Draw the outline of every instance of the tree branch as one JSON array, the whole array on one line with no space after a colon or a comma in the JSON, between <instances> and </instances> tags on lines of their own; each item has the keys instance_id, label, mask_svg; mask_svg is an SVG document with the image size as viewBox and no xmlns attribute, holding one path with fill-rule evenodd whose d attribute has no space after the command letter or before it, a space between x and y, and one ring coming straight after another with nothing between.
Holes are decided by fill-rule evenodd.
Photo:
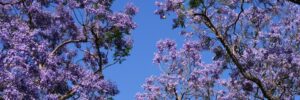
<instances>
[{"instance_id":1,"label":"tree branch","mask_svg":"<svg viewBox=\"0 0 300 100\"><path fill-rule=\"evenodd\" d=\"M59 97L59 100L65 100L69 98L74 95L78 87L79 86L75 86L75 88L74 88L69 91L64 95Z\"/></svg>"},{"instance_id":2,"label":"tree branch","mask_svg":"<svg viewBox=\"0 0 300 100\"><path fill-rule=\"evenodd\" d=\"M103 69L103 65L102 58L100 50L100 46L99 42L100 38L99 39L96 33L95 33L93 28L95 27L90 27L92 28L91 31L92 34L94 38L95 38L93 42L95 42L95 44L96 48L95 46L97 56L99 56L99 62L98 60L99 65L99 69L98 70L93 73L95 74L99 74L100 78L100 79L104 79L103 72L102 74ZM59 100L65 100L69 98L75 94L77 87L78 89L78 84L76 87L70 90L70 91L63 95L59 97ZM63 42L62 46L64 44ZM87 35L86 38L87 40ZM67 40L66 42L68 42Z\"/></svg>"},{"instance_id":3,"label":"tree branch","mask_svg":"<svg viewBox=\"0 0 300 100\"><path fill-rule=\"evenodd\" d=\"M244 0L242 0L240 10L241 10L238 15L234 22L232 23L227 27L226 26L225 33L227 36L227 33L231 26L232 28L233 25L237 25L236 24L240 18L241 14L245 11L244 10L243 6Z\"/></svg>"},{"instance_id":4,"label":"tree branch","mask_svg":"<svg viewBox=\"0 0 300 100\"><path fill-rule=\"evenodd\" d=\"M74 43L85 42L87 41L87 38L83 39L75 40L73 40L72 39L65 41L56 47L50 54L50 55L54 55L59 49L70 43Z\"/></svg>"},{"instance_id":5,"label":"tree branch","mask_svg":"<svg viewBox=\"0 0 300 100\"><path fill-rule=\"evenodd\" d=\"M59 49L70 43L74 43L87 42L88 38L87 40L88 36L87 35L88 33L86 31L86 26L85 25L81 25L83 26L83 30L84 38L82 39L74 40L72 39L65 41L59 45L55 48L54 49L50 54L50 55L54 55Z\"/></svg>"},{"instance_id":6,"label":"tree branch","mask_svg":"<svg viewBox=\"0 0 300 100\"><path fill-rule=\"evenodd\" d=\"M176 91L176 89L177 88L173 87L173 91L175 94L175 100L181 100L181 96L178 95Z\"/></svg>"},{"instance_id":7,"label":"tree branch","mask_svg":"<svg viewBox=\"0 0 300 100\"><path fill-rule=\"evenodd\" d=\"M294 3L300 5L300 0L287 0Z\"/></svg>"},{"instance_id":8,"label":"tree branch","mask_svg":"<svg viewBox=\"0 0 300 100\"><path fill-rule=\"evenodd\" d=\"M198 16L202 16L203 19L204 17L205 25L209 28L210 28L211 31L215 33L216 36L223 46L225 47L226 51L229 55L233 62L237 67L239 71L242 75L242 76L248 80L252 81L252 82L256 83L256 84L261 90L264 96L265 97L270 100L277 100L277 98L273 97L270 91L269 91L265 89L263 84L260 80L249 73L247 72L246 71L240 63L238 59L231 49L230 48L228 41L226 40L213 24L209 18L206 14L198 13L193 15Z\"/></svg>"},{"instance_id":9,"label":"tree branch","mask_svg":"<svg viewBox=\"0 0 300 100\"><path fill-rule=\"evenodd\" d=\"M100 39L94 30L94 29L92 26L91 32L94 38L95 47L96 53L96 54L99 58L98 63L98 67L99 67L97 71L95 72L99 74L101 79L105 78L104 77L103 74L102 70L103 72L103 66L102 55L100 49Z\"/></svg>"}]
</instances>

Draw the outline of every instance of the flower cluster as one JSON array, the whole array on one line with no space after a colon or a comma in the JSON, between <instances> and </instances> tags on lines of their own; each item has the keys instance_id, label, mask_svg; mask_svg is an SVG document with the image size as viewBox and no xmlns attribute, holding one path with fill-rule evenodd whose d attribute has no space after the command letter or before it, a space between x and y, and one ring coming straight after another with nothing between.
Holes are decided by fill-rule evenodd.
<instances>
[{"instance_id":1,"label":"flower cluster","mask_svg":"<svg viewBox=\"0 0 300 100\"><path fill-rule=\"evenodd\" d=\"M152 82L150 83L147 81L144 86L145 92L137 94L137 99L164 99L168 98L185 99L209 99L213 97L219 99L269 99L293 99L300 91L299 84L300 78L299 71L300 67L299 62L299 38L300 8L297 3L286 0L227 0L223 1L205 0L166 0L163 2L155 2L159 9L155 12L164 19L169 14L175 14L174 24L174 28L180 27L181 33L187 40L181 50L170 49L168 40L159 43L157 53L155 53L154 62L160 64L159 66L164 68L163 75L155 78L151 78ZM213 60L213 64L204 64L200 61L204 59L199 54L207 50L214 54ZM164 78L165 75L169 76L174 78ZM158 80L169 80L162 82ZM165 53L163 50L167 50Z\"/></svg>"},{"instance_id":2,"label":"flower cluster","mask_svg":"<svg viewBox=\"0 0 300 100\"><path fill-rule=\"evenodd\" d=\"M132 4L128 5L123 12L114 12L111 10L112 0L0 0L0 23L0 89L0 99L59 99L77 98L86 99L107 99L119 93L118 89L114 83L104 79L102 71L107 64L117 62L122 62L129 53L132 47L132 41L130 37L131 30L137 27L133 20L133 16L139 11ZM113 58L108 58L108 55L113 55ZM109 51L113 54L108 53Z\"/></svg>"},{"instance_id":3,"label":"flower cluster","mask_svg":"<svg viewBox=\"0 0 300 100\"><path fill-rule=\"evenodd\" d=\"M141 93L137 93L136 98L139 100L150 99L148 100L163 99L180 99L178 98L185 99L190 98L190 96L194 96L209 97L214 94L213 87L216 83L219 78L220 72L222 74L224 65L223 61L215 61L211 64L205 64L202 60L199 50L203 50L201 45L201 41L186 41L182 49L177 50L175 41L168 39L164 40L160 40L157 44L158 51L155 53L154 62L155 63L159 64L162 70L162 74L159 76L152 76L146 80L145 84L142 86L145 91ZM207 94L206 91L211 91L211 94Z\"/></svg>"}]
</instances>

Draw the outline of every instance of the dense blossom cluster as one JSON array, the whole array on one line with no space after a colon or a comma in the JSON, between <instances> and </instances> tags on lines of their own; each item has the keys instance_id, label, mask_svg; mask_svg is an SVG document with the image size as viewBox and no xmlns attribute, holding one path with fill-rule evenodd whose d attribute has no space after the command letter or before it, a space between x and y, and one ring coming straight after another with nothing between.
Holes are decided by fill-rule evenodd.
<instances>
[{"instance_id":1,"label":"dense blossom cluster","mask_svg":"<svg viewBox=\"0 0 300 100\"><path fill-rule=\"evenodd\" d=\"M108 99L115 95L119 92L115 84L103 78L102 70L112 63L121 63L129 53L132 46L132 42L130 35L131 30L135 28L136 24L132 21L132 17L136 14L137 10L132 4L128 4L125 8L124 12L113 12L110 8L112 4L112 0L0 0L0 78L0 99L59 99L75 98L86 99Z\"/></svg>"},{"instance_id":2,"label":"dense blossom cluster","mask_svg":"<svg viewBox=\"0 0 300 100\"><path fill-rule=\"evenodd\" d=\"M160 69L161 67L163 73L159 76L153 76L147 79L145 84L142 86L145 90L145 93L137 93L137 99L141 100L148 99L152 100L159 99L193 99L189 96L199 96L208 97L207 91L213 91L213 87L214 83L216 83L220 76L219 76L223 71L224 63L221 61L214 61L210 64L206 64L201 60L203 59L199 51L204 49L201 46L201 41L188 41L184 44L182 49L177 50L175 41L167 39L159 41L157 45L158 51L155 55L154 59L153 59L156 64L160 64ZM208 58L203 58L206 59ZM197 99L199 98L194 98Z\"/></svg>"},{"instance_id":3,"label":"dense blossom cluster","mask_svg":"<svg viewBox=\"0 0 300 100\"><path fill-rule=\"evenodd\" d=\"M159 9L154 12L164 18L171 14L175 14L174 23L174 28L181 27L183 30L182 35L187 38L182 49L177 52L174 46L174 41L167 40L158 43L158 51L155 55L154 60L159 66L164 68L161 76L148 78L143 86L145 91L142 93L138 93L136 97L141 100L147 99L154 100L163 98L166 99L172 98L177 100L186 99L207 99L211 98L222 99L265 99L292 99L300 93L299 83L300 81L300 66L299 60L300 54L299 47L300 5L296 2L292 0L198 0L164 0L155 3ZM213 60L213 64L202 64L200 53L207 50L214 54Z\"/></svg>"}]
</instances>

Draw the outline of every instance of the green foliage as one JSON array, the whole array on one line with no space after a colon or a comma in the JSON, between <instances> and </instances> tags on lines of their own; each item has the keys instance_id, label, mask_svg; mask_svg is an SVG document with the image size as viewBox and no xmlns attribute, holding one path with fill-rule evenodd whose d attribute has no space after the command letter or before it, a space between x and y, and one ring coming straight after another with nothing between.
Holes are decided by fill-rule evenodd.
<instances>
[{"instance_id":1,"label":"green foliage","mask_svg":"<svg viewBox=\"0 0 300 100\"><path fill-rule=\"evenodd\" d=\"M200 4L204 1L200 0L190 0L189 3L190 8L196 8L200 6Z\"/></svg>"},{"instance_id":2,"label":"green foliage","mask_svg":"<svg viewBox=\"0 0 300 100\"><path fill-rule=\"evenodd\" d=\"M184 14L180 14L177 19L173 19L174 24L173 24L172 28L174 29L180 27L184 28L185 26L185 15Z\"/></svg>"}]
</instances>

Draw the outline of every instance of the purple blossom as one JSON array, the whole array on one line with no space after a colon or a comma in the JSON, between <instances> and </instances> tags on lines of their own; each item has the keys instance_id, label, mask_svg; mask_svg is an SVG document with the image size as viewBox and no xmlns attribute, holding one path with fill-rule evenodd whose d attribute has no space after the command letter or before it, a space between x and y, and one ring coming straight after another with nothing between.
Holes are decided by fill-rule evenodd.
<instances>
[{"instance_id":1,"label":"purple blossom","mask_svg":"<svg viewBox=\"0 0 300 100\"><path fill-rule=\"evenodd\" d=\"M6 99L48 99L52 100L61 99L73 99L79 96L82 99L107 99L112 97L119 93L117 86L112 82L104 79L103 71L103 67L107 65L109 61L122 62L129 54L132 47L132 41L130 37L130 31L137 27L132 18L137 10L132 4L124 9L124 12L114 12L111 8L112 3L111 0L81 0L77 1L71 0L35 0L31 1L7 0L0 0L1 4L0 21L0 43L1 47L0 58L0 97ZM107 60L107 55L114 55L115 59ZM76 44L78 48L73 47L68 44ZM113 54L106 54L109 50ZM122 41L117 43L111 41Z\"/></svg>"},{"instance_id":2,"label":"purple blossom","mask_svg":"<svg viewBox=\"0 0 300 100\"><path fill-rule=\"evenodd\" d=\"M125 9L125 13L132 16L133 15L134 15L138 12L138 8L136 7L131 3L130 3L128 4L127 4Z\"/></svg>"},{"instance_id":3,"label":"purple blossom","mask_svg":"<svg viewBox=\"0 0 300 100\"><path fill-rule=\"evenodd\" d=\"M155 4L158 8L155 12L160 18L164 19L175 14L174 23L175 27L184 31L180 33L186 38L181 49L167 49L168 45L163 44L168 40L158 42L157 49L159 50L155 53L154 62L163 70L161 75L152 81L154 84L144 84L144 90L148 86L154 87L154 85L163 89L156 91L146 91L137 93L137 99L141 100L146 99L175 99L179 100L184 99L212 99L213 96L220 100L243 99L295 99L294 97L299 94L300 89L298 84L300 75L298 73L300 69L299 64L299 27L299 11L300 13L299 3L288 0L284 1L280 0L276 1L272 0L230 0L224 1L202 0L158 0ZM208 58L202 58L200 54L205 51L212 52L214 56L211 63L205 63L201 60ZM165 75L172 76L178 76L177 79L164 77ZM149 98L156 93L160 93L154 98ZM170 81L177 84L167 85ZM184 26L179 28L178 24ZM186 31L193 33L191 34L187 33Z\"/></svg>"},{"instance_id":4,"label":"purple blossom","mask_svg":"<svg viewBox=\"0 0 300 100\"><path fill-rule=\"evenodd\" d=\"M211 88L218 78L218 76L222 71L222 63L220 61L216 61L212 64L206 64L202 63L201 58L199 51L201 47L197 41L188 41L184 44L182 49L176 51L176 46L175 41L168 39L160 40L157 44L158 51L155 53L154 60L156 64L164 65L162 69L165 69L161 75L156 77L152 76L146 80L145 84L143 84L144 92L140 92L136 95L136 99L140 100L149 99L159 99L163 98L174 99L176 94L177 95L181 93L185 93L189 95L193 95L206 96L205 94L198 94L203 92L207 87ZM188 88L193 87L195 88Z\"/></svg>"}]
</instances>

